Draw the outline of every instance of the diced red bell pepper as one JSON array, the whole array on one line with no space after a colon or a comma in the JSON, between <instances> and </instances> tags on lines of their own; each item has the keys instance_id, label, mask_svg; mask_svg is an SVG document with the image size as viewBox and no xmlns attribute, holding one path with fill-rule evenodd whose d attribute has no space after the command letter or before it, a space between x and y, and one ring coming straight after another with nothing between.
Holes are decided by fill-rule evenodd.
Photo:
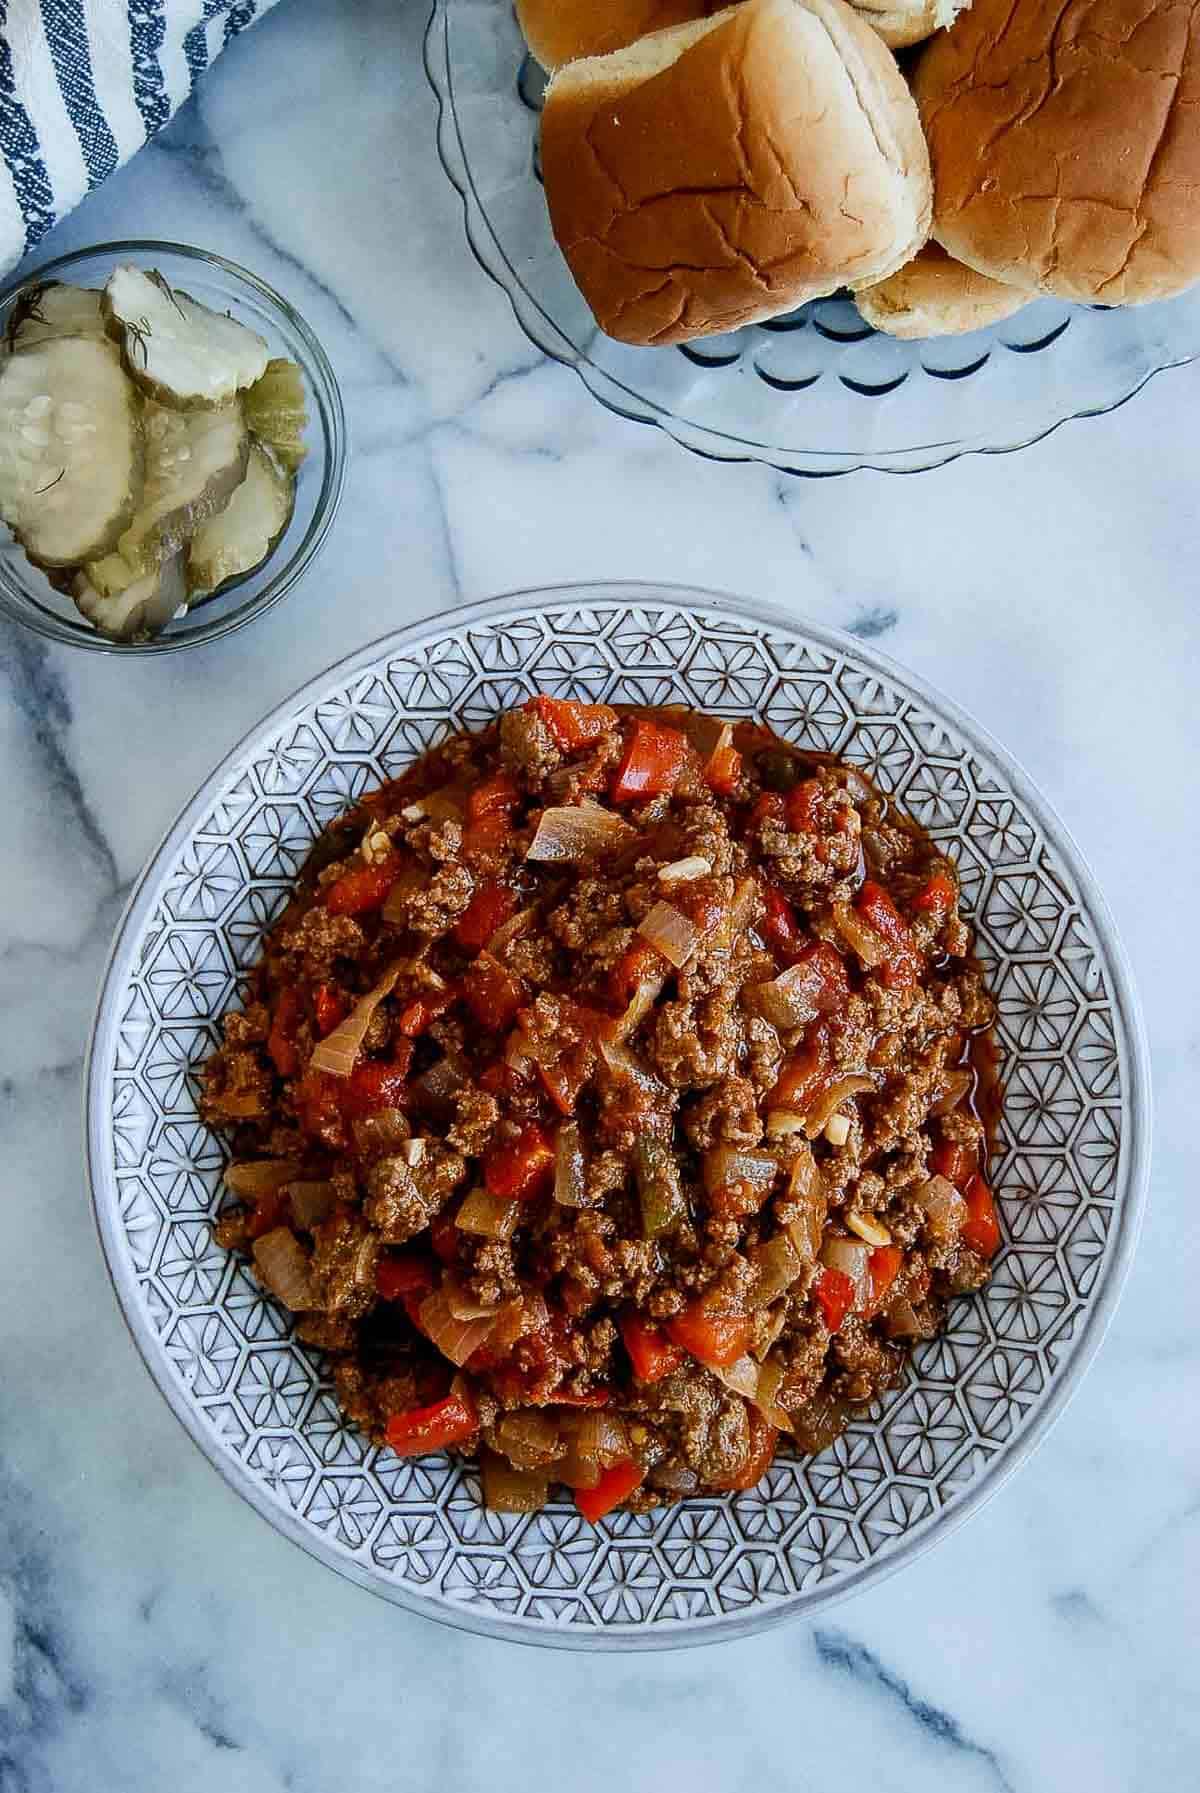
<instances>
[{"instance_id":1,"label":"diced red bell pepper","mask_svg":"<svg viewBox=\"0 0 1200 1793\"><path fill-rule=\"evenodd\" d=\"M267 1045L269 1054L280 1076L287 1077L294 1076L299 1068L299 1056L294 1037L294 1030L304 1010L299 991L291 986L281 991L274 1010Z\"/></svg>"},{"instance_id":2,"label":"diced red bell pepper","mask_svg":"<svg viewBox=\"0 0 1200 1793\"><path fill-rule=\"evenodd\" d=\"M324 906L331 915L356 915L380 909L404 868L400 854L390 853L379 864L358 866L346 872L327 886L324 892Z\"/></svg>"},{"instance_id":3,"label":"diced red bell pepper","mask_svg":"<svg viewBox=\"0 0 1200 1793\"><path fill-rule=\"evenodd\" d=\"M777 1084L767 1098L767 1108L784 1107L803 1113L825 1086L832 1072L832 1059L827 1026L819 1021L810 1027L801 1046L783 1065Z\"/></svg>"},{"instance_id":4,"label":"diced red bell pepper","mask_svg":"<svg viewBox=\"0 0 1200 1793\"><path fill-rule=\"evenodd\" d=\"M443 1263L452 1264L457 1261L462 1236L455 1222L455 1208L443 1207L434 1217L430 1225L430 1246L436 1257Z\"/></svg>"},{"instance_id":5,"label":"diced red bell pepper","mask_svg":"<svg viewBox=\"0 0 1200 1793\"><path fill-rule=\"evenodd\" d=\"M500 855L513 837L513 830L510 818L506 815L490 814L468 823L463 833L462 848L463 856L469 860L491 859Z\"/></svg>"},{"instance_id":6,"label":"diced red bell pepper","mask_svg":"<svg viewBox=\"0 0 1200 1793\"><path fill-rule=\"evenodd\" d=\"M619 1318L619 1329L636 1378L645 1383L657 1382L677 1368L684 1361L684 1352L667 1338L658 1326L644 1319L635 1310L626 1310Z\"/></svg>"},{"instance_id":7,"label":"diced red bell pepper","mask_svg":"<svg viewBox=\"0 0 1200 1793\"><path fill-rule=\"evenodd\" d=\"M916 981L921 961L909 929L887 891L875 881L867 880L860 888L855 899L855 908L881 938L889 950L889 956L879 968L882 980L887 987L909 986Z\"/></svg>"},{"instance_id":8,"label":"diced red bell pepper","mask_svg":"<svg viewBox=\"0 0 1200 1793\"><path fill-rule=\"evenodd\" d=\"M782 828L786 825L786 808L783 796L775 792L766 791L761 793L751 808L747 820L747 829L751 830L767 825Z\"/></svg>"},{"instance_id":9,"label":"diced red bell pepper","mask_svg":"<svg viewBox=\"0 0 1200 1793\"><path fill-rule=\"evenodd\" d=\"M971 1178L964 1192L967 1208L967 1217L960 1234L962 1242L980 1255L989 1259L994 1256L1001 1243L1001 1235L994 1197L988 1185L980 1175L976 1174Z\"/></svg>"},{"instance_id":10,"label":"diced red bell pepper","mask_svg":"<svg viewBox=\"0 0 1200 1793\"><path fill-rule=\"evenodd\" d=\"M595 1524L611 1511L622 1504L642 1483L646 1472L641 1465L630 1459L602 1472L595 1487L588 1489L580 1488L575 1490L575 1502L580 1515L591 1524Z\"/></svg>"},{"instance_id":11,"label":"diced red bell pepper","mask_svg":"<svg viewBox=\"0 0 1200 1793\"><path fill-rule=\"evenodd\" d=\"M933 1146L930 1159L930 1166L933 1173L945 1177L961 1191L965 1189L977 1170L977 1153L973 1147L963 1142L940 1139Z\"/></svg>"},{"instance_id":12,"label":"diced red bell pepper","mask_svg":"<svg viewBox=\"0 0 1200 1793\"><path fill-rule=\"evenodd\" d=\"M524 1000L522 984L496 960L482 953L468 968L462 981L461 993L480 1025L491 1031L502 1031L511 1026Z\"/></svg>"},{"instance_id":13,"label":"diced red bell pepper","mask_svg":"<svg viewBox=\"0 0 1200 1793\"><path fill-rule=\"evenodd\" d=\"M823 788L817 779L808 779L800 782L788 792L785 803L788 828L793 831L815 834L820 831L819 806Z\"/></svg>"},{"instance_id":14,"label":"diced red bell pepper","mask_svg":"<svg viewBox=\"0 0 1200 1793\"><path fill-rule=\"evenodd\" d=\"M855 1296L855 1286L853 1280L844 1272L833 1267L825 1266L814 1284L814 1292L829 1331L836 1333L853 1307Z\"/></svg>"},{"instance_id":15,"label":"diced red bell pepper","mask_svg":"<svg viewBox=\"0 0 1200 1793\"><path fill-rule=\"evenodd\" d=\"M411 1041L401 1039L395 1046L391 1060L363 1060L357 1064L341 1086L340 1105L343 1116L348 1119L362 1118L383 1108L401 1107L404 1103L407 1089L407 1079L412 1053Z\"/></svg>"},{"instance_id":16,"label":"diced red bell pepper","mask_svg":"<svg viewBox=\"0 0 1200 1793\"><path fill-rule=\"evenodd\" d=\"M517 897L509 887L494 881L489 881L480 885L475 891L467 908L454 929L454 937L458 945L470 952L481 951L503 923L511 918L517 907Z\"/></svg>"},{"instance_id":17,"label":"diced red bell pepper","mask_svg":"<svg viewBox=\"0 0 1200 1793\"><path fill-rule=\"evenodd\" d=\"M315 989L313 999L314 1015L318 1033L324 1037L333 1031L345 1017L348 1011L347 1004L339 991L331 984L321 983Z\"/></svg>"},{"instance_id":18,"label":"diced red bell pepper","mask_svg":"<svg viewBox=\"0 0 1200 1793\"><path fill-rule=\"evenodd\" d=\"M708 788L718 795L729 796L733 794L741 777L742 757L739 751L731 744L714 749L706 765L704 776Z\"/></svg>"},{"instance_id":19,"label":"diced red bell pepper","mask_svg":"<svg viewBox=\"0 0 1200 1793\"><path fill-rule=\"evenodd\" d=\"M293 1098L299 1123L303 1131L321 1141L333 1149L339 1149L345 1142L345 1132L340 1105L341 1082L325 1073L309 1070L294 1087Z\"/></svg>"},{"instance_id":20,"label":"diced red bell pepper","mask_svg":"<svg viewBox=\"0 0 1200 1793\"><path fill-rule=\"evenodd\" d=\"M386 1256L379 1259L376 1272L376 1291L383 1300L401 1301L408 1296L426 1296L434 1290L435 1276L433 1265L427 1257L409 1254L402 1256Z\"/></svg>"},{"instance_id":21,"label":"diced red bell pepper","mask_svg":"<svg viewBox=\"0 0 1200 1793\"><path fill-rule=\"evenodd\" d=\"M850 987L845 961L835 947L823 939L808 942L798 956L797 962L812 966L818 975L814 991L814 998L820 1011L824 1013L841 1012L849 1001Z\"/></svg>"},{"instance_id":22,"label":"diced red bell pepper","mask_svg":"<svg viewBox=\"0 0 1200 1793\"><path fill-rule=\"evenodd\" d=\"M496 1138L489 1144L483 1160L484 1184L491 1194L507 1200L531 1200L544 1192L553 1176L555 1163L555 1144L546 1131L538 1123L528 1122L515 1138Z\"/></svg>"},{"instance_id":23,"label":"diced red bell pepper","mask_svg":"<svg viewBox=\"0 0 1200 1793\"><path fill-rule=\"evenodd\" d=\"M944 917L954 905L957 895L955 884L947 874L940 872L934 874L913 900L913 909Z\"/></svg>"},{"instance_id":24,"label":"diced red bell pepper","mask_svg":"<svg viewBox=\"0 0 1200 1793\"><path fill-rule=\"evenodd\" d=\"M634 723L611 789L611 800L616 803L638 802L673 791L688 758L689 746L686 737L679 731L639 718Z\"/></svg>"},{"instance_id":25,"label":"diced red bell pepper","mask_svg":"<svg viewBox=\"0 0 1200 1793\"><path fill-rule=\"evenodd\" d=\"M765 904L765 914L760 926L760 931L765 942L777 959L789 965L797 961L809 942L791 904L775 886L767 883L763 889Z\"/></svg>"},{"instance_id":26,"label":"diced red bell pepper","mask_svg":"<svg viewBox=\"0 0 1200 1793\"><path fill-rule=\"evenodd\" d=\"M897 1245L885 1245L872 1251L868 1264L871 1287L871 1312L877 1311L900 1272L903 1264L903 1251Z\"/></svg>"},{"instance_id":27,"label":"diced red bell pepper","mask_svg":"<svg viewBox=\"0 0 1200 1793\"><path fill-rule=\"evenodd\" d=\"M666 1331L673 1342L709 1367L727 1368L746 1352L750 1334L750 1320L744 1316L727 1316L712 1312L706 1297L701 1297L682 1312L667 1322Z\"/></svg>"},{"instance_id":28,"label":"diced red bell pepper","mask_svg":"<svg viewBox=\"0 0 1200 1793\"><path fill-rule=\"evenodd\" d=\"M247 1218L246 1228L249 1239L258 1239L279 1226L287 1224L289 1212L290 1199L285 1186L259 1197Z\"/></svg>"},{"instance_id":29,"label":"diced red bell pepper","mask_svg":"<svg viewBox=\"0 0 1200 1793\"><path fill-rule=\"evenodd\" d=\"M508 817L521 801L521 793L511 773L503 770L480 782L467 796L467 817L469 822L478 822L484 818L499 815Z\"/></svg>"},{"instance_id":30,"label":"diced red bell pepper","mask_svg":"<svg viewBox=\"0 0 1200 1793\"><path fill-rule=\"evenodd\" d=\"M478 1429L478 1417L471 1401L464 1393L452 1393L428 1406L393 1415L387 1421L386 1432L387 1443L399 1456L421 1455L467 1441Z\"/></svg>"},{"instance_id":31,"label":"diced red bell pepper","mask_svg":"<svg viewBox=\"0 0 1200 1793\"><path fill-rule=\"evenodd\" d=\"M450 1007L457 998L457 992L453 987L442 991L431 991L420 997L416 998L401 1011L397 1021L398 1031L407 1038L417 1038L427 1030L433 1021Z\"/></svg>"},{"instance_id":32,"label":"diced red bell pepper","mask_svg":"<svg viewBox=\"0 0 1200 1793\"><path fill-rule=\"evenodd\" d=\"M540 695L523 706L537 715L562 751L571 754L607 733L617 723L617 714L610 706L599 704L587 704Z\"/></svg>"},{"instance_id":33,"label":"diced red bell pepper","mask_svg":"<svg viewBox=\"0 0 1200 1793\"><path fill-rule=\"evenodd\" d=\"M755 1407L747 1409L749 1424L749 1447L747 1457L739 1470L727 1479L711 1484L716 1488L734 1492L747 1491L757 1484L770 1467L775 1455L779 1434L778 1429L767 1421Z\"/></svg>"},{"instance_id":34,"label":"diced red bell pepper","mask_svg":"<svg viewBox=\"0 0 1200 1793\"><path fill-rule=\"evenodd\" d=\"M663 977L669 968L667 959L651 943L636 938L610 972L610 986L616 1000L628 1003L642 983Z\"/></svg>"}]
</instances>

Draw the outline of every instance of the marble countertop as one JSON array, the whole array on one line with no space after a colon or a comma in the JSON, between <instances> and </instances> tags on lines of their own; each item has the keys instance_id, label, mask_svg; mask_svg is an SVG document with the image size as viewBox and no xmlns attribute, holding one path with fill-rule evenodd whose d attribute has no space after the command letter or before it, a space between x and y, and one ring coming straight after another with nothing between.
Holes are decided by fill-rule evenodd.
<instances>
[{"instance_id":1,"label":"marble countertop","mask_svg":"<svg viewBox=\"0 0 1200 1793\"><path fill-rule=\"evenodd\" d=\"M1163 924L1179 891L1190 916L1200 854L1190 770L1200 754L1196 456L1200 369L1165 376L1112 418L1070 425L1033 450L914 477L794 482L753 467L713 465L599 409L572 374L535 356L464 245L457 202L436 163L417 0L289 0L220 59L196 105L53 235L45 254L119 235L174 236L251 265L297 302L324 340L343 380L355 455L344 508L325 558L287 602L249 632L195 653L141 663L48 649L32 634L3 633L0 720L10 818L0 853L0 1150L0 1787L7 1793L353 1793L600 1789L915 1788L1171 1793L1195 1786L1200 1747L1200 1492L1196 1105L1200 984L1187 933ZM959 699L1023 759L1084 847L1114 908L1140 983L1152 1047L1159 1119L1150 1212L1123 1304L1083 1388L1035 1458L985 1511L904 1574L823 1617L738 1644L653 1658L593 1658L524 1650L435 1628L340 1581L272 1532L222 1484L179 1429L136 1359L102 1269L82 1171L80 1067L102 962L129 885L184 798L264 710L329 662L395 625L504 588L597 577L660 577L746 591L870 638Z\"/></svg>"}]
</instances>

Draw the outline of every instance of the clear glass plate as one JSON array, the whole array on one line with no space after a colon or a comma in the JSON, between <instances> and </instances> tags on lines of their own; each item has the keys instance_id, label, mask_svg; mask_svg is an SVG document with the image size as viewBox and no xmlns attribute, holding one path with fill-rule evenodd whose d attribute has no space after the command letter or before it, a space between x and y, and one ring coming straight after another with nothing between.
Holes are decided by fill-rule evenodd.
<instances>
[{"instance_id":1,"label":"clear glass plate","mask_svg":"<svg viewBox=\"0 0 1200 1793\"><path fill-rule=\"evenodd\" d=\"M822 1607L905 1564L975 1510L1029 1454L1067 1400L1100 1341L1131 1258L1145 1191L1151 1137L1147 1056L1135 992L1109 913L1069 836L1018 766L955 706L868 647L756 604L683 588L610 584L514 594L416 625L360 651L284 703L226 758L184 811L142 877L115 940L93 1036L87 1079L89 1169L104 1252L133 1337L166 1400L220 1473L278 1530L360 1585L443 1622L522 1641L577 1648L661 1648L731 1637ZM367 786L395 774L448 729L477 726L538 690L589 701L680 702L731 717L757 716L794 741L856 760L954 855L998 1007L1007 1100L992 1173L1005 1239L986 1290L954 1305L946 1334L919 1347L904 1382L817 1458L783 1450L762 1483L744 1494L691 1500L644 1516L620 1511L592 1529L562 1497L531 1517L486 1512L474 1468L439 1454L404 1460L375 1447L340 1414L321 1357L298 1342L288 1315L211 1236L221 1199L222 1149L197 1118L197 1072L316 834Z\"/></svg>"},{"instance_id":2,"label":"clear glass plate","mask_svg":"<svg viewBox=\"0 0 1200 1793\"><path fill-rule=\"evenodd\" d=\"M537 137L543 77L526 52L509 0L435 0L426 40L426 67L439 103L438 145L443 165L462 197L469 241L482 266L507 293L521 327L541 350L576 369L596 398L622 416L658 425L695 452L723 460L757 460L791 473L830 475L867 467L899 473L928 469L969 453L1005 453L1037 441L1066 420L1105 413L1131 397L1158 371L1187 363L1200 351L1200 289L1173 301L1137 308L1103 309L1041 299L1004 323L961 337L908 343L872 331L846 297L817 301L784 318L678 348L632 348L600 334L554 243L538 174Z\"/></svg>"}]
</instances>

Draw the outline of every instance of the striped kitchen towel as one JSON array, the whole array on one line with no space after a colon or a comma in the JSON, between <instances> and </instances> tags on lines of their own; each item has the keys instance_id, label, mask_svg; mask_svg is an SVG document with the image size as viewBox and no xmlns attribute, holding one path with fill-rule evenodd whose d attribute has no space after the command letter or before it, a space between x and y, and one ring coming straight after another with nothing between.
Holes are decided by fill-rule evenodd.
<instances>
[{"instance_id":1,"label":"striped kitchen towel","mask_svg":"<svg viewBox=\"0 0 1200 1793\"><path fill-rule=\"evenodd\" d=\"M7 270L39 243L52 226L167 122L220 49L274 4L276 0L0 0L0 271Z\"/></svg>"}]
</instances>

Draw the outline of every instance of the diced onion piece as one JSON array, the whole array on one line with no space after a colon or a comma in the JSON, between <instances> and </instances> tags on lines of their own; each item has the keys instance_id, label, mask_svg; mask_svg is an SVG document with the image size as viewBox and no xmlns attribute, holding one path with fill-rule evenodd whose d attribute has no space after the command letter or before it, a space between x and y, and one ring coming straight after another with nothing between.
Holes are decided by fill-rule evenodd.
<instances>
[{"instance_id":1,"label":"diced onion piece","mask_svg":"<svg viewBox=\"0 0 1200 1793\"><path fill-rule=\"evenodd\" d=\"M300 1167L294 1160L271 1159L231 1164L225 1168L224 1177L225 1185L242 1200L255 1200L264 1195L273 1194L296 1176Z\"/></svg>"},{"instance_id":2,"label":"diced onion piece","mask_svg":"<svg viewBox=\"0 0 1200 1793\"><path fill-rule=\"evenodd\" d=\"M814 1102L805 1112L805 1131L811 1140L823 1132L828 1121L840 1106L858 1093L874 1092L875 1084L871 1077L859 1074L838 1079L824 1092L816 1098Z\"/></svg>"},{"instance_id":3,"label":"diced onion piece","mask_svg":"<svg viewBox=\"0 0 1200 1793\"><path fill-rule=\"evenodd\" d=\"M885 1328L890 1338L913 1338L921 1336L924 1330L911 1302L907 1297L901 1296L891 1302L885 1313Z\"/></svg>"},{"instance_id":4,"label":"diced onion piece","mask_svg":"<svg viewBox=\"0 0 1200 1793\"><path fill-rule=\"evenodd\" d=\"M611 1072L629 1078L639 1089L652 1098L665 1101L668 1093L665 1087L644 1062L626 1046L615 1040L600 1038L600 1050L602 1059Z\"/></svg>"},{"instance_id":5,"label":"diced onion piece","mask_svg":"<svg viewBox=\"0 0 1200 1793\"><path fill-rule=\"evenodd\" d=\"M872 1248L864 1242L835 1237L825 1241L820 1254L820 1261L827 1267L841 1271L851 1279L855 1289L854 1308L865 1307L870 1288L869 1263Z\"/></svg>"},{"instance_id":6,"label":"diced onion piece","mask_svg":"<svg viewBox=\"0 0 1200 1793\"><path fill-rule=\"evenodd\" d=\"M460 1231L489 1238L505 1240L512 1236L518 1219L518 1204L510 1200L495 1196L481 1185L470 1191L455 1216L455 1224Z\"/></svg>"},{"instance_id":7,"label":"diced onion piece","mask_svg":"<svg viewBox=\"0 0 1200 1793\"><path fill-rule=\"evenodd\" d=\"M598 1461L602 1468L608 1468L630 1457L630 1440L625 1424L615 1413L602 1409L584 1410L573 1418L572 1430L574 1451L581 1459Z\"/></svg>"},{"instance_id":8,"label":"diced onion piece","mask_svg":"<svg viewBox=\"0 0 1200 1793\"><path fill-rule=\"evenodd\" d=\"M782 1139L804 1131L804 1118L791 1110L783 1109L776 1109L769 1112L766 1118L766 1132L769 1139Z\"/></svg>"},{"instance_id":9,"label":"diced onion piece","mask_svg":"<svg viewBox=\"0 0 1200 1793\"><path fill-rule=\"evenodd\" d=\"M850 905L843 903L834 903L831 909L833 924L840 937L857 955L865 969L874 969L884 962L889 955L888 947L879 934L863 920Z\"/></svg>"},{"instance_id":10,"label":"diced onion piece","mask_svg":"<svg viewBox=\"0 0 1200 1793\"><path fill-rule=\"evenodd\" d=\"M536 907L529 907L517 912L500 926L487 942L486 951L494 957L499 956L507 946L529 928L537 914Z\"/></svg>"},{"instance_id":11,"label":"diced onion piece","mask_svg":"<svg viewBox=\"0 0 1200 1793\"><path fill-rule=\"evenodd\" d=\"M748 1150L720 1144L706 1152L702 1164L702 1177L706 1192L711 1195L727 1185L735 1183L748 1183L756 1190L769 1190L779 1170L779 1162L773 1155L762 1151Z\"/></svg>"},{"instance_id":12,"label":"diced onion piece","mask_svg":"<svg viewBox=\"0 0 1200 1793\"><path fill-rule=\"evenodd\" d=\"M958 1108L971 1089L973 1078L972 1072L968 1069L950 1071L946 1075L942 1094L929 1112L936 1116L944 1116Z\"/></svg>"},{"instance_id":13,"label":"diced onion piece","mask_svg":"<svg viewBox=\"0 0 1200 1793\"><path fill-rule=\"evenodd\" d=\"M758 1390L759 1374L759 1367L747 1353L726 1368L712 1367L712 1372L727 1388L749 1400L754 1400Z\"/></svg>"},{"instance_id":14,"label":"diced onion piece","mask_svg":"<svg viewBox=\"0 0 1200 1793\"><path fill-rule=\"evenodd\" d=\"M747 1254L756 1275L748 1297L755 1308L768 1306L791 1287L803 1271L804 1265L788 1233L780 1232L768 1240L750 1248Z\"/></svg>"},{"instance_id":15,"label":"diced onion piece","mask_svg":"<svg viewBox=\"0 0 1200 1793\"><path fill-rule=\"evenodd\" d=\"M893 1243L889 1231L872 1218L852 1210L846 1212L844 1217L847 1227L861 1239L876 1249Z\"/></svg>"},{"instance_id":16,"label":"diced onion piece","mask_svg":"<svg viewBox=\"0 0 1200 1793\"><path fill-rule=\"evenodd\" d=\"M332 1181L293 1181L289 1186L289 1195L293 1217L298 1226L310 1231L328 1219L337 1203L337 1195Z\"/></svg>"},{"instance_id":17,"label":"diced onion piece","mask_svg":"<svg viewBox=\"0 0 1200 1793\"><path fill-rule=\"evenodd\" d=\"M821 984L819 970L815 975L811 964L799 963L790 967L770 981L749 985L742 990L742 1001L745 1006L777 1027L798 1028L806 1027L819 1013L818 996Z\"/></svg>"},{"instance_id":18,"label":"diced onion piece","mask_svg":"<svg viewBox=\"0 0 1200 1793\"><path fill-rule=\"evenodd\" d=\"M712 870L711 862L705 857L700 855L691 855L660 867L657 876L660 882L669 884L692 881L710 874Z\"/></svg>"},{"instance_id":19,"label":"diced onion piece","mask_svg":"<svg viewBox=\"0 0 1200 1793\"><path fill-rule=\"evenodd\" d=\"M659 951L678 969L683 967L694 954L701 938L701 930L672 904L660 900L639 924L637 932Z\"/></svg>"},{"instance_id":20,"label":"diced onion piece","mask_svg":"<svg viewBox=\"0 0 1200 1793\"><path fill-rule=\"evenodd\" d=\"M783 1430L791 1430L790 1414L776 1406L776 1395L785 1378L786 1372L781 1362L767 1358L758 1368L756 1391L751 1398L755 1406L770 1423Z\"/></svg>"},{"instance_id":21,"label":"diced onion piece","mask_svg":"<svg viewBox=\"0 0 1200 1793\"><path fill-rule=\"evenodd\" d=\"M586 1167L578 1124L568 1120L560 1126L557 1134L554 1192L554 1200L562 1206L580 1208L585 1204L586 1182Z\"/></svg>"},{"instance_id":22,"label":"diced onion piece","mask_svg":"<svg viewBox=\"0 0 1200 1793\"><path fill-rule=\"evenodd\" d=\"M766 1328L760 1340L752 1347L752 1354L762 1363L778 1339L786 1323L787 1313L787 1302L780 1301L768 1317Z\"/></svg>"},{"instance_id":23,"label":"diced onion piece","mask_svg":"<svg viewBox=\"0 0 1200 1793\"><path fill-rule=\"evenodd\" d=\"M531 1076L535 1067L535 1060L530 1039L523 1029L517 1026L509 1037L505 1050L505 1063L520 1076Z\"/></svg>"},{"instance_id":24,"label":"diced onion piece","mask_svg":"<svg viewBox=\"0 0 1200 1793\"><path fill-rule=\"evenodd\" d=\"M542 1469L562 1454L565 1448L557 1420L546 1412L525 1409L503 1415L499 1423L496 1435L500 1448L516 1467L526 1469Z\"/></svg>"},{"instance_id":25,"label":"diced onion piece","mask_svg":"<svg viewBox=\"0 0 1200 1793\"><path fill-rule=\"evenodd\" d=\"M404 1140L399 1149L399 1154L410 1168L418 1164L424 1156L427 1142L424 1137L411 1137Z\"/></svg>"},{"instance_id":26,"label":"diced onion piece","mask_svg":"<svg viewBox=\"0 0 1200 1793\"><path fill-rule=\"evenodd\" d=\"M639 983L623 1015L613 1023L610 1032L611 1039L619 1043L628 1039L650 1012L665 983L665 976L645 980Z\"/></svg>"},{"instance_id":27,"label":"diced onion piece","mask_svg":"<svg viewBox=\"0 0 1200 1793\"><path fill-rule=\"evenodd\" d=\"M620 848L636 832L622 817L594 802L586 802L578 805L546 808L543 812L533 839L526 853L526 858L535 862L578 862Z\"/></svg>"},{"instance_id":28,"label":"diced onion piece","mask_svg":"<svg viewBox=\"0 0 1200 1793\"><path fill-rule=\"evenodd\" d=\"M440 822L448 820L462 820L465 813L465 800L463 788L459 785L451 784L424 796L407 805L401 812L403 819L410 822L425 820Z\"/></svg>"},{"instance_id":29,"label":"diced onion piece","mask_svg":"<svg viewBox=\"0 0 1200 1793\"><path fill-rule=\"evenodd\" d=\"M440 1289L426 1298L419 1310L420 1328L449 1361L461 1368L477 1348L487 1340L496 1324L496 1316L467 1321L457 1319L451 1311L446 1292Z\"/></svg>"},{"instance_id":30,"label":"diced onion piece","mask_svg":"<svg viewBox=\"0 0 1200 1793\"><path fill-rule=\"evenodd\" d=\"M426 876L414 862L405 865L396 881L388 892L381 911L382 919L393 924L404 924L407 919L407 906L409 897L420 888Z\"/></svg>"},{"instance_id":31,"label":"diced onion piece","mask_svg":"<svg viewBox=\"0 0 1200 1793\"><path fill-rule=\"evenodd\" d=\"M482 1479L485 1506L492 1511L513 1514L537 1513L546 1503L549 1490L549 1477L542 1471L516 1468L499 1454L485 1449L482 1455Z\"/></svg>"},{"instance_id":32,"label":"diced onion piece","mask_svg":"<svg viewBox=\"0 0 1200 1793\"><path fill-rule=\"evenodd\" d=\"M915 1198L925 1212L930 1234L938 1244L951 1246L957 1243L967 1214L966 1202L961 1194L945 1176L935 1175L914 1190Z\"/></svg>"},{"instance_id":33,"label":"diced onion piece","mask_svg":"<svg viewBox=\"0 0 1200 1793\"><path fill-rule=\"evenodd\" d=\"M824 1180L813 1156L811 1147L805 1143L792 1165L785 1200L802 1211L789 1222L788 1232L802 1260L807 1264L813 1262L819 1253L827 1216L828 1198Z\"/></svg>"},{"instance_id":34,"label":"diced onion piece","mask_svg":"<svg viewBox=\"0 0 1200 1793\"><path fill-rule=\"evenodd\" d=\"M288 1227L279 1227L267 1233L253 1243L253 1253L256 1269L269 1290L292 1311L310 1310L316 1305L308 1254Z\"/></svg>"},{"instance_id":35,"label":"diced onion piece","mask_svg":"<svg viewBox=\"0 0 1200 1793\"><path fill-rule=\"evenodd\" d=\"M850 1131L850 1122L847 1116L838 1112L829 1117L824 1129L824 1136L830 1145L839 1148L845 1145L849 1137Z\"/></svg>"},{"instance_id":36,"label":"diced onion piece","mask_svg":"<svg viewBox=\"0 0 1200 1793\"><path fill-rule=\"evenodd\" d=\"M341 1078L347 1078L352 1072L368 1028L378 1008L395 987L403 968L398 964L388 970L370 992L360 998L351 1012L332 1033L317 1043L310 1061L310 1068Z\"/></svg>"},{"instance_id":37,"label":"diced onion piece","mask_svg":"<svg viewBox=\"0 0 1200 1793\"><path fill-rule=\"evenodd\" d=\"M443 1277L442 1288L449 1314L458 1321L495 1320L499 1311L498 1304L481 1302L476 1296L472 1295L455 1275L448 1273Z\"/></svg>"}]
</instances>

